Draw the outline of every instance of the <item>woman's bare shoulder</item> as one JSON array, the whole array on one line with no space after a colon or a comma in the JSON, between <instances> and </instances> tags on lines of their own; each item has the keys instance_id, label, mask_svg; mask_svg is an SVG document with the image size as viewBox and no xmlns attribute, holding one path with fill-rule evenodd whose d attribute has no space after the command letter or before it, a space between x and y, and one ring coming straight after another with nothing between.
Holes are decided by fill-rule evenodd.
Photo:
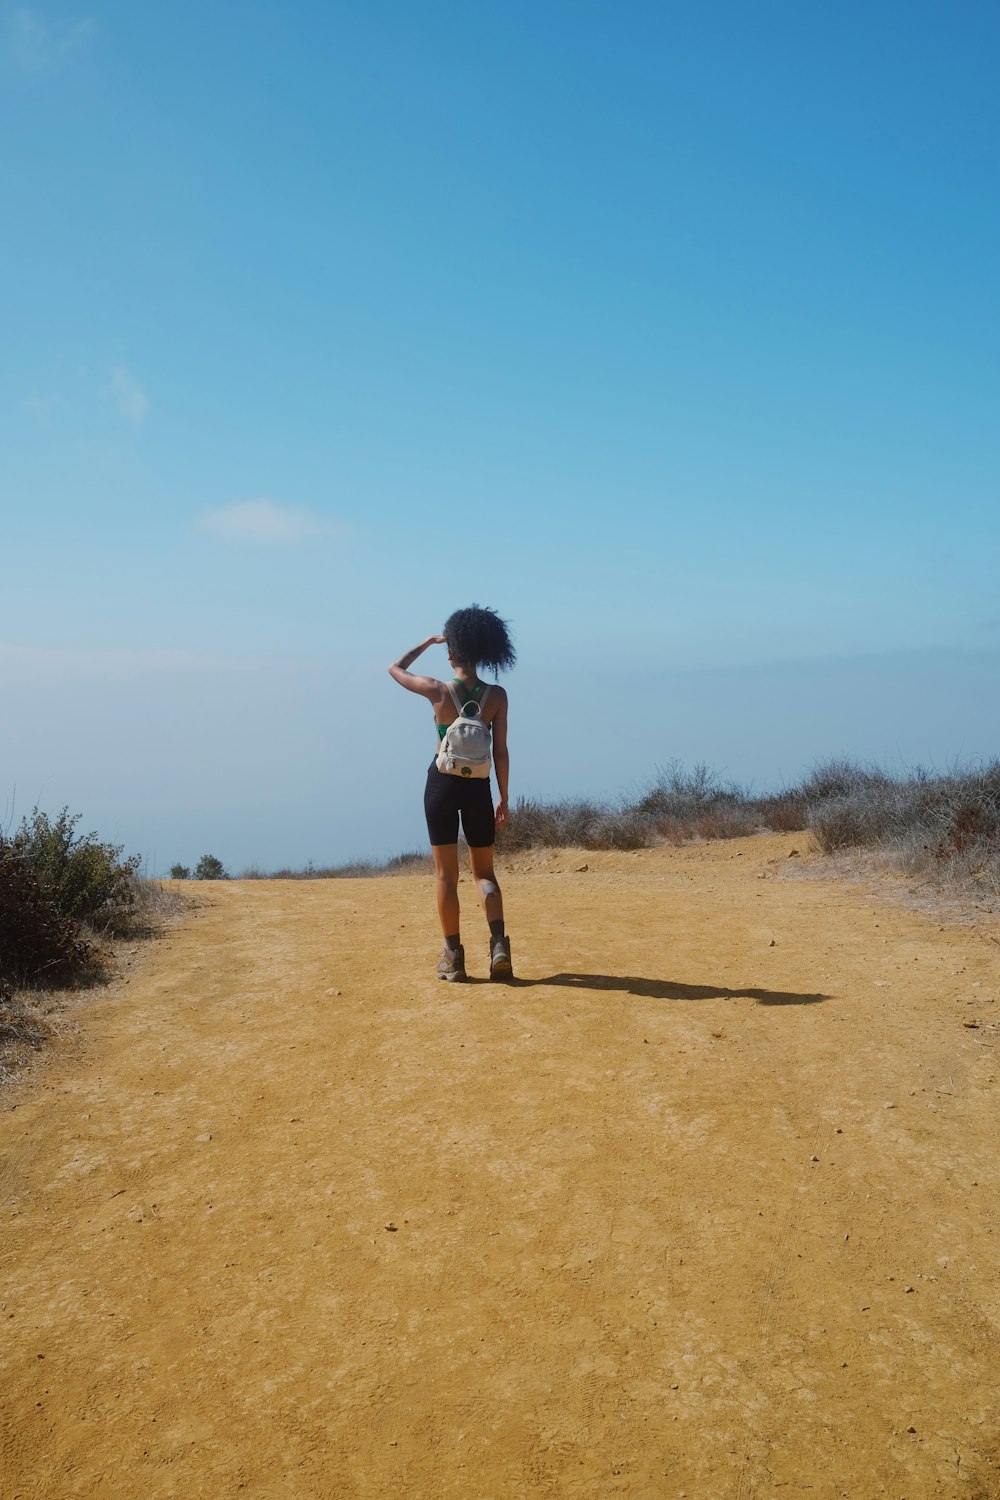
<instances>
[{"instance_id":1,"label":"woman's bare shoulder","mask_svg":"<svg viewBox=\"0 0 1000 1500\"><path fill-rule=\"evenodd\" d=\"M448 686L438 679L410 672L394 664L388 669L391 676L404 688L428 699L436 706L448 698Z\"/></svg>"},{"instance_id":2,"label":"woman's bare shoulder","mask_svg":"<svg viewBox=\"0 0 1000 1500\"><path fill-rule=\"evenodd\" d=\"M485 715L487 722L491 723L502 718L505 723L508 710L508 697L505 689L498 684L491 684L489 698L486 706Z\"/></svg>"}]
</instances>

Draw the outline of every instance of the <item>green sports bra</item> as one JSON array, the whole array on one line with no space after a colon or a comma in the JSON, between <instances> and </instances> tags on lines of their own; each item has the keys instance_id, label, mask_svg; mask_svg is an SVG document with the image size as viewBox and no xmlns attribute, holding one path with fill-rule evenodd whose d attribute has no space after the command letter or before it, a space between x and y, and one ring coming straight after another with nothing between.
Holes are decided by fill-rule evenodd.
<instances>
[{"instance_id":1,"label":"green sports bra","mask_svg":"<svg viewBox=\"0 0 1000 1500\"><path fill-rule=\"evenodd\" d=\"M474 688L457 678L453 678L453 683L467 695L464 701L477 701L484 689L484 684L477 681ZM439 740L443 740L450 725L435 722Z\"/></svg>"}]
</instances>

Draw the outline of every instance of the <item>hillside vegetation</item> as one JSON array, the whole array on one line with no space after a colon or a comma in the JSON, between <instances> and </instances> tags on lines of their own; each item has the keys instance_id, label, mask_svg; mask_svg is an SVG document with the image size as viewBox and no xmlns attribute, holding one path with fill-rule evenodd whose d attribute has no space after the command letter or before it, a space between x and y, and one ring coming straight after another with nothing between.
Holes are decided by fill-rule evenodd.
<instances>
[{"instance_id":1,"label":"hillside vegetation","mask_svg":"<svg viewBox=\"0 0 1000 1500\"><path fill-rule=\"evenodd\" d=\"M799 784L764 795L723 780L704 764L690 770L675 762L661 769L646 789L610 802L578 797L552 801L523 797L514 803L510 822L498 837L498 850L511 855L534 849L572 847L592 850L625 851L661 845L743 837L758 833L811 831L823 853L859 850L910 875L979 895L1000 895L1000 761L944 773L918 769L896 773L841 757L819 763ZM267 872L255 866L241 872L240 879L328 879L410 874L432 867L429 853L407 852L383 862L360 860Z\"/></svg>"},{"instance_id":2,"label":"hillside vegetation","mask_svg":"<svg viewBox=\"0 0 1000 1500\"><path fill-rule=\"evenodd\" d=\"M647 788L611 803L579 798L553 802L523 797L514 805L512 819L498 841L508 855L540 847L630 850L663 844L742 837L756 833L811 831L823 853L866 850L911 875L989 896L1000 894L1000 761L939 774L921 769L898 774L842 758L821 763L797 785L760 795L720 778L703 764L689 770L676 763L663 768ZM91 834L78 834L79 818L64 808L54 819L36 808L13 834L0 834L0 996L9 1008L14 990L76 986L101 979L107 968L109 938L134 932L147 923L158 889L138 876L139 859ZM255 868L243 872L242 879L348 878L412 873L430 865L428 855L412 851L382 863L360 861L265 873ZM15 1024L7 1015L0 1023L7 1031Z\"/></svg>"},{"instance_id":3,"label":"hillside vegetation","mask_svg":"<svg viewBox=\"0 0 1000 1500\"><path fill-rule=\"evenodd\" d=\"M721 781L704 765L689 771L675 764L663 769L648 790L610 806L580 798L551 803L522 798L500 843L510 853L544 846L629 850L658 844L741 837L760 832L811 831L825 854L856 848L879 854L907 873L992 894L1000 893L1000 759L979 767L940 773L918 769L900 774L843 759L820 763L799 785L761 796Z\"/></svg>"}]
</instances>

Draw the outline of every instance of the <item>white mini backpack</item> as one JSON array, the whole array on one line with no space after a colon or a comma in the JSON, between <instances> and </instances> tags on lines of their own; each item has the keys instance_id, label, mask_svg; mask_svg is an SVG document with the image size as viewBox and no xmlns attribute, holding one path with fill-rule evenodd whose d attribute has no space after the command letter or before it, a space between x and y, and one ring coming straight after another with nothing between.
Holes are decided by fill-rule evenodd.
<instances>
[{"instance_id":1,"label":"white mini backpack","mask_svg":"<svg viewBox=\"0 0 1000 1500\"><path fill-rule=\"evenodd\" d=\"M486 685L481 701L471 700L463 705L461 698L454 685L449 684L449 690L458 712L459 716L447 729L441 741L436 758L437 769L443 773L467 778L488 778L491 770L491 727L482 721L481 712L492 688Z\"/></svg>"}]
</instances>

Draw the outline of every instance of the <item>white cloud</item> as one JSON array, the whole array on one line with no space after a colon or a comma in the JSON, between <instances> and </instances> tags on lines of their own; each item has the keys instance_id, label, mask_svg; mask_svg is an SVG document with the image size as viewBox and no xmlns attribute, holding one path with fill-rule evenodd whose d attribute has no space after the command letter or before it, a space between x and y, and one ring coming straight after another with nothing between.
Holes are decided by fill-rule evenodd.
<instances>
[{"instance_id":1,"label":"white cloud","mask_svg":"<svg viewBox=\"0 0 1000 1500\"><path fill-rule=\"evenodd\" d=\"M138 426L143 421L149 408L149 400L143 389L125 366L116 366L112 372L109 392L119 413Z\"/></svg>"},{"instance_id":2,"label":"white cloud","mask_svg":"<svg viewBox=\"0 0 1000 1500\"><path fill-rule=\"evenodd\" d=\"M265 544L294 542L332 530L331 525L301 508L281 506L266 498L233 503L220 509L207 512L198 519L198 526L227 539Z\"/></svg>"},{"instance_id":3,"label":"white cloud","mask_svg":"<svg viewBox=\"0 0 1000 1500\"><path fill-rule=\"evenodd\" d=\"M10 52L15 64L22 72L34 75L50 74L57 71L87 44L94 31L94 23L90 19L47 21L36 12L25 8L17 8L9 14L6 27Z\"/></svg>"}]
</instances>

